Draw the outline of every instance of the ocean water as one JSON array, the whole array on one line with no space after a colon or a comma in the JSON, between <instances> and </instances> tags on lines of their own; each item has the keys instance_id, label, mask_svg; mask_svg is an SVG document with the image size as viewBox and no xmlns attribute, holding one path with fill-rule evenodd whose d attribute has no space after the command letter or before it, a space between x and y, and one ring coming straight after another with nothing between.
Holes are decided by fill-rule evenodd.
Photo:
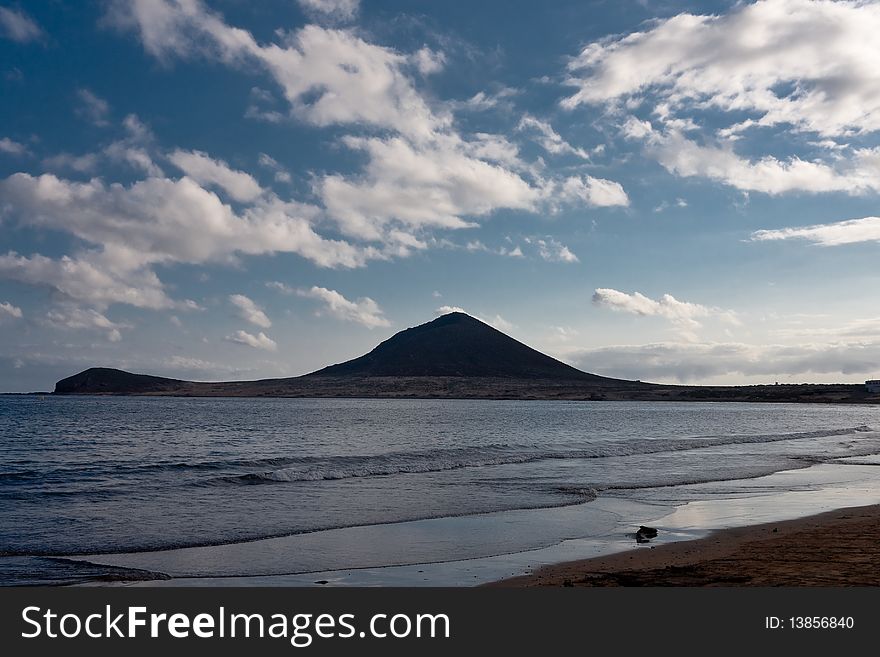
<instances>
[{"instance_id":1,"label":"ocean water","mask_svg":"<svg viewBox=\"0 0 880 657\"><path fill-rule=\"evenodd\" d=\"M349 568L361 568L359 546L347 547L344 529L456 516L476 528L484 514L510 510L574 507L612 498L673 507L709 496L744 494L741 482L773 473L830 464L865 468L876 464L880 449L880 407L786 404L411 400L195 399L119 397L58 397L0 396L0 584L63 583L102 579L139 579L139 572L64 559L76 555L162 551L201 546L229 545L292 535L314 535L317 554L286 555L285 572L318 570L325 552ZM514 545L490 537L472 547L473 556L529 546L528 523L523 523ZM471 555L456 544L434 541L428 560L441 561ZM535 545L542 529L535 525Z\"/></svg>"}]
</instances>

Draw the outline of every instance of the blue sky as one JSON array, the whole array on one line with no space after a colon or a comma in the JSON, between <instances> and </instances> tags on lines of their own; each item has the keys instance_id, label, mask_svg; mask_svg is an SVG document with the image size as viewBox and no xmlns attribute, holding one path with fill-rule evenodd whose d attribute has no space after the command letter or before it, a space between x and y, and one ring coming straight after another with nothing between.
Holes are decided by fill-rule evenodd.
<instances>
[{"instance_id":1,"label":"blue sky","mask_svg":"<svg viewBox=\"0 0 880 657\"><path fill-rule=\"evenodd\" d=\"M880 221L876 207L880 185L880 3L825 0L545 2L372 2L368 0L118 0L84 3L56 1L0 3L0 391L51 389L55 380L95 364L202 381L298 375L363 353L397 331L457 307L556 357L594 373L666 382L725 383L860 381L880 374Z\"/></svg>"}]
</instances>

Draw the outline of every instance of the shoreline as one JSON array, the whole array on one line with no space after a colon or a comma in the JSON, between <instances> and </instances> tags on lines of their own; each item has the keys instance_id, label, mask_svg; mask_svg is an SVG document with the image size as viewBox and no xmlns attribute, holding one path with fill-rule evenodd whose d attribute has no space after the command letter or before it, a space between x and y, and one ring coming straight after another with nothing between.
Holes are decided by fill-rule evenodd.
<instances>
[{"instance_id":1,"label":"shoreline","mask_svg":"<svg viewBox=\"0 0 880 657\"><path fill-rule=\"evenodd\" d=\"M529 574L504 579L486 584L491 587L580 586L798 586L880 586L880 544L875 536L880 523L880 504L842 508L796 519L716 530L704 538L667 543L653 546L649 544L630 550L597 557L542 566Z\"/></svg>"}]
</instances>

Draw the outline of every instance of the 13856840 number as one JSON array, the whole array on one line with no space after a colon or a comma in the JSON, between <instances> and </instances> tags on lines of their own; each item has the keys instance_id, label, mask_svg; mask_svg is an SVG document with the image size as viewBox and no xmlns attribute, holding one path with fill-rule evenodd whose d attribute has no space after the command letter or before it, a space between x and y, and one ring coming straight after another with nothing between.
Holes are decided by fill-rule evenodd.
<instances>
[{"instance_id":1,"label":"13856840 number","mask_svg":"<svg viewBox=\"0 0 880 657\"><path fill-rule=\"evenodd\" d=\"M850 616L831 617L823 616L793 616L789 618L789 627L792 629L852 629L854 626L854 618Z\"/></svg>"}]
</instances>

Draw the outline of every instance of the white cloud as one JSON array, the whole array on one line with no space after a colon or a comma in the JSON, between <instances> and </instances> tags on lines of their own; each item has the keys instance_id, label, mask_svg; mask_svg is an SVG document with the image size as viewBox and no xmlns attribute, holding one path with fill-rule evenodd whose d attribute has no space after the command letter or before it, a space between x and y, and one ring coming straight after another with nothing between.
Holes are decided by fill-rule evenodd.
<instances>
[{"instance_id":1,"label":"white cloud","mask_svg":"<svg viewBox=\"0 0 880 657\"><path fill-rule=\"evenodd\" d=\"M365 41L353 32L310 25L292 32L276 34L277 42L261 43L248 31L233 27L197 1L133 0L129 3L117 2L110 16L119 26L136 29L146 50L157 57L208 57L236 67L261 67L275 79L294 117L317 126L341 125L359 128L357 136L342 137L343 145L366 154L368 161L362 173L349 175L330 174L319 178L316 187L328 214L346 235L369 241L385 241L385 254L404 256L423 245L417 234L431 228L452 229L473 226L472 217L482 217L500 209L536 212L558 203L556 181L538 179L518 157L516 147L501 136L478 134L465 138L454 129L452 112L440 102L432 107L417 90L410 72L421 67L422 72L437 69L440 55L423 50L411 55ZM622 189L607 181L607 188L591 190L590 179L585 179L583 194L570 193L565 201L610 206L621 203ZM252 116L280 121L272 95L261 88L252 91ZM381 131L379 136L364 136L363 127Z\"/></svg>"},{"instance_id":2,"label":"white cloud","mask_svg":"<svg viewBox=\"0 0 880 657\"><path fill-rule=\"evenodd\" d=\"M238 330L233 334L224 338L228 341L258 349L269 351L277 351L277 343L261 331L256 335L254 335L242 330Z\"/></svg>"},{"instance_id":3,"label":"white cloud","mask_svg":"<svg viewBox=\"0 0 880 657\"><path fill-rule=\"evenodd\" d=\"M205 153L198 151L190 151L176 150L167 157L171 162L191 178L203 186L216 186L223 190L233 199L240 202L251 202L255 200L262 194L263 190L252 176L244 172L231 169L226 162L212 158Z\"/></svg>"},{"instance_id":4,"label":"white cloud","mask_svg":"<svg viewBox=\"0 0 880 657\"><path fill-rule=\"evenodd\" d=\"M193 302L175 302L167 296L159 279L152 271L118 268L97 253L88 253L76 258L66 256L56 259L37 254L30 257L22 256L13 251L0 256L0 278L15 280L31 285L48 287L56 291L62 298L85 302L102 308L112 304L126 304L138 307L154 309L195 307Z\"/></svg>"},{"instance_id":5,"label":"white cloud","mask_svg":"<svg viewBox=\"0 0 880 657\"><path fill-rule=\"evenodd\" d=\"M623 130L630 138L647 140L647 151L674 175L706 177L743 190L775 194L797 191L860 194L880 191L880 150L869 143L863 149L838 143L842 139L855 140L880 130L880 69L873 64L880 58L880 42L872 36L880 30L880 3L857 0L763 0L751 3L736 3L729 13L717 16L698 16L685 13L650 24L645 30L592 42L569 64L570 82L578 91L562 102L569 110L582 104L605 104L611 117L623 112L650 111L660 127L656 131L648 121L630 119ZM731 145L751 132L758 147L775 141L764 138L769 129L790 131L784 141L822 149L822 159L764 153L743 157ZM700 140L685 133L702 131Z\"/></svg>"},{"instance_id":6,"label":"white cloud","mask_svg":"<svg viewBox=\"0 0 880 657\"><path fill-rule=\"evenodd\" d=\"M363 263L364 255L347 243L323 239L312 231L309 221L317 212L308 206L269 198L237 214L213 193L204 189L187 176L177 180L153 178L136 182L129 186L118 184L107 185L97 178L85 183L70 182L48 174L36 177L19 172L0 182L0 198L18 212L20 220L28 224L67 231L88 242L102 246L104 251L134 263L184 262L195 263L223 260L236 253L255 255L276 252L297 252L321 266L357 266Z\"/></svg>"},{"instance_id":7,"label":"white cloud","mask_svg":"<svg viewBox=\"0 0 880 657\"><path fill-rule=\"evenodd\" d=\"M319 126L357 123L392 129L414 138L429 137L436 128L448 123L448 119L437 118L415 89L404 71L409 64L408 57L388 48L368 43L350 32L310 25L285 35L282 43L259 44L250 32L227 25L220 17L195 0L131 0L131 2L116 2L109 13L110 20L120 26L137 29L146 50L156 57L181 56L210 56L236 66L252 62L264 68L280 86L295 115L301 119Z\"/></svg>"},{"instance_id":8,"label":"white cloud","mask_svg":"<svg viewBox=\"0 0 880 657\"><path fill-rule=\"evenodd\" d=\"M461 313L471 315L461 307L457 306L448 305L444 305L436 309L436 314L441 315L452 313Z\"/></svg>"},{"instance_id":9,"label":"white cloud","mask_svg":"<svg viewBox=\"0 0 880 657\"><path fill-rule=\"evenodd\" d=\"M270 328L272 324L271 321L265 313L255 302L245 295L237 294L229 295L229 302L236 307L238 316L246 321L262 328Z\"/></svg>"},{"instance_id":10,"label":"white cloud","mask_svg":"<svg viewBox=\"0 0 880 657\"><path fill-rule=\"evenodd\" d=\"M276 124L280 123L288 119L288 115L282 112L277 109L278 101L272 92L255 86L250 90L250 101L244 115L245 118Z\"/></svg>"},{"instance_id":11,"label":"white cloud","mask_svg":"<svg viewBox=\"0 0 880 657\"><path fill-rule=\"evenodd\" d=\"M789 319L791 326L772 330L771 334L776 337L785 338L821 337L825 338L848 339L857 338L863 340L871 340L880 334L880 317L851 319L831 326L822 326L818 320L824 319L828 316L819 315L808 318L812 321L808 323L798 319Z\"/></svg>"},{"instance_id":12,"label":"white cloud","mask_svg":"<svg viewBox=\"0 0 880 657\"><path fill-rule=\"evenodd\" d=\"M480 91L464 101L454 100L446 103L452 110L462 110L478 112L485 111L497 108L512 109L512 104L509 99L521 92L517 89L509 87L503 87L496 92L488 93L484 91Z\"/></svg>"},{"instance_id":13,"label":"white cloud","mask_svg":"<svg viewBox=\"0 0 880 657\"><path fill-rule=\"evenodd\" d=\"M113 162L126 164L132 168L151 177L161 177L165 175L162 170L153 160L150 152L154 138L150 129L134 114L128 114L123 121L126 137L113 142L103 149L103 155Z\"/></svg>"},{"instance_id":14,"label":"white cloud","mask_svg":"<svg viewBox=\"0 0 880 657\"><path fill-rule=\"evenodd\" d=\"M489 317L485 317L477 314L471 313L459 306L445 305L436 309L435 313L439 315L443 315L451 313L462 313L475 318L503 332L509 332L517 327L507 320L499 314Z\"/></svg>"},{"instance_id":15,"label":"white cloud","mask_svg":"<svg viewBox=\"0 0 880 657\"><path fill-rule=\"evenodd\" d=\"M539 257L549 262L575 263L579 262L578 257L566 246L554 238L525 238L526 243L537 245Z\"/></svg>"},{"instance_id":16,"label":"white cloud","mask_svg":"<svg viewBox=\"0 0 880 657\"><path fill-rule=\"evenodd\" d=\"M586 371L614 377L660 382L669 381L691 383L720 378L759 377L768 383L793 377L824 376L837 381L841 376L872 376L880 370L880 342L873 340L857 340L786 345L756 345L731 342L684 343L672 342L638 345L620 345L567 352L566 361Z\"/></svg>"},{"instance_id":17,"label":"white cloud","mask_svg":"<svg viewBox=\"0 0 880 657\"><path fill-rule=\"evenodd\" d=\"M567 326L551 326L552 331L551 340L559 342L567 342L575 338L579 335L579 332L571 327Z\"/></svg>"},{"instance_id":18,"label":"white cloud","mask_svg":"<svg viewBox=\"0 0 880 657\"><path fill-rule=\"evenodd\" d=\"M94 179L86 183L69 182L49 174L40 176L18 173L0 181L0 199L21 224L67 232L97 248L55 260L39 255L27 257L12 253L0 257L0 276L54 288L64 296L94 304L126 303L147 308L194 307L194 303L169 300L159 279L151 267L157 264L231 262L238 254L257 255L284 252L296 253L323 267L356 267L378 254L369 249L361 249L341 241L324 239L312 230L311 221L318 210L268 195L239 213L186 176L180 179L150 178L125 186Z\"/></svg>"},{"instance_id":19,"label":"white cloud","mask_svg":"<svg viewBox=\"0 0 880 657\"><path fill-rule=\"evenodd\" d=\"M617 182L585 175L585 176L571 176L554 186L551 192L551 200L557 199L567 203L582 202L589 206L598 207L629 206L629 199L623 187Z\"/></svg>"},{"instance_id":20,"label":"white cloud","mask_svg":"<svg viewBox=\"0 0 880 657\"><path fill-rule=\"evenodd\" d=\"M266 287L277 291L283 294L292 295L297 293L297 289L279 281L270 281L265 283Z\"/></svg>"},{"instance_id":21,"label":"white cloud","mask_svg":"<svg viewBox=\"0 0 880 657\"><path fill-rule=\"evenodd\" d=\"M412 55L412 60L417 69L421 74L426 75L432 74L441 71L444 67L446 63L446 58L443 52L435 51L427 47L423 47L417 51Z\"/></svg>"},{"instance_id":22,"label":"white cloud","mask_svg":"<svg viewBox=\"0 0 880 657\"><path fill-rule=\"evenodd\" d=\"M516 326L498 314L497 314L492 317L481 320L500 331L505 332L509 332L516 328Z\"/></svg>"},{"instance_id":23,"label":"white cloud","mask_svg":"<svg viewBox=\"0 0 880 657\"><path fill-rule=\"evenodd\" d=\"M760 230L752 233L752 241L766 241L796 239L803 239L824 246L834 246L864 242L880 242L880 217L867 217L825 224L770 230Z\"/></svg>"},{"instance_id":24,"label":"white cloud","mask_svg":"<svg viewBox=\"0 0 880 657\"><path fill-rule=\"evenodd\" d=\"M88 89L81 88L77 90L77 97L80 103L76 109L77 115L96 126L101 127L106 127L109 123L107 118L110 110L110 107L107 101L99 97Z\"/></svg>"},{"instance_id":25,"label":"white cloud","mask_svg":"<svg viewBox=\"0 0 880 657\"><path fill-rule=\"evenodd\" d=\"M260 153L259 156L258 161L260 165L272 171L276 182L289 183L292 181L292 176L280 163L270 156L265 153Z\"/></svg>"},{"instance_id":26,"label":"white cloud","mask_svg":"<svg viewBox=\"0 0 880 657\"><path fill-rule=\"evenodd\" d=\"M677 326L690 337L692 331L702 326L697 318L717 317L729 323L735 324L739 323L734 313L717 308L679 300L669 294L665 294L657 301L637 292L631 294L608 288L597 288L594 293L591 301L598 306L609 308L613 310L641 316L652 316L665 318Z\"/></svg>"},{"instance_id":27,"label":"white cloud","mask_svg":"<svg viewBox=\"0 0 880 657\"><path fill-rule=\"evenodd\" d=\"M880 58L880 42L874 37L880 30L880 5L874 2L817 0L766 0L736 5L728 14L717 16L682 14L654 23L644 31L591 43L569 64L570 83L579 89L562 104L570 108L580 104L643 99L652 94L663 115L674 116L677 110L697 106L753 115L747 126L772 126L780 124L826 136L880 130L880 70L875 64Z\"/></svg>"},{"instance_id":28,"label":"white cloud","mask_svg":"<svg viewBox=\"0 0 880 657\"><path fill-rule=\"evenodd\" d=\"M4 317L9 317L19 319L23 317L23 313L20 307L15 306L8 302L0 302L0 320Z\"/></svg>"},{"instance_id":29,"label":"white cloud","mask_svg":"<svg viewBox=\"0 0 880 657\"><path fill-rule=\"evenodd\" d=\"M39 40L43 37L43 31L40 27L32 18L22 11L0 6L0 29L7 38L20 43L24 43Z\"/></svg>"},{"instance_id":30,"label":"white cloud","mask_svg":"<svg viewBox=\"0 0 880 657\"><path fill-rule=\"evenodd\" d=\"M555 155L564 154L574 155L585 160L589 160L590 156L588 152L582 148L573 146L559 135L549 123L527 114L522 117L517 127L518 130L530 130L538 133L536 141L549 153Z\"/></svg>"},{"instance_id":31,"label":"white cloud","mask_svg":"<svg viewBox=\"0 0 880 657\"><path fill-rule=\"evenodd\" d=\"M358 12L360 0L297 0L300 6L307 12L313 15L318 15L327 17L337 20L350 20L354 19Z\"/></svg>"},{"instance_id":32,"label":"white cloud","mask_svg":"<svg viewBox=\"0 0 880 657\"><path fill-rule=\"evenodd\" d=\"M113 322L104 315L93 309L84 309L76 307L67 307L47 312L46 321L53 326L60 328L76 330L94 330L105 332L108 340L112 342L119 342L122 338L120 329L132 328L130 325Z\"/></svg>"},{"instance_id":33,"label":"white cloud","mask_svg":"<svg viewBox=\"0 0 880 657\"><path fill-rule=\"evenodd\" d=\"M342 320L358 323L369 328L386 327L391 325L390 321L384 317L383 312L376 302L368 297L360 298L356 301L350 301L337 291L322 287L314 286L307 290L300 290L296 292L301 296L318 300L324 304L324 308L318 314L325 313Z\"/></svg>"},{"instance_id":34,"label":"white cloud","mask_svg":"<svg viewBox=\"0 0 880 657\"><path fill-rule=\"evenodd\" d=\"M149 128L134 114L128 114L121 123L125 132L124 136L95 151L78 155L67 153L60 153L43 159L42 163L45 168L55 171L71 170L80 173L91 174L98 170L99 166L108 162L114 165L124 165L151 177L160 177L164 175L161 168L154 162L150 153L153 149L154 137ZM102 118L107 112L103 112L90 117L83 115L87 120L103 126L109 123Z\"/></svg>"},{"instance_id":35,"label":"white cloud","mask_svg":"<svg viewBox=\"0 0 880 657\"><path fill-rule=\"evenodd\" d=\"M463 217L484 216L500 208L532 210L541 198L541 191L510 170L470 156L465 151L467 145L455 136L438 137L431 145L418 146L401 137L379 138L348 137L343 140L351 148L365 152L370 156L364 176L352 179L337 175L326 176L321 183L320 192L330 214L337 219L345 233L366 239L379 239L386 225L393 220L411 228L438 227L450 229L463 228L474 225Z\"/></svg>"},{"instance_id":36,"label":"white cloud","mask_svg":"<svg viewBox=\"0 0 880 657\"><path fill-rule=\"evenodd\" d=\"M810 161L793 156L783 160L768 155L755 160L746 159L737 154L729 143L701 145L675 130L662 133L654 129L649 122L630 120L624 126L624 135L645 139L646 151L671 173L684 177L698 176L712 179L745 191L757 191L772 195L796 191L813 193L834 192L857 194L880 191L880 148L855 149L849 159L837 158L830 162Z\"/></svg>"},{"instance_id":37,"label":"white cloud","mask_svg":"<svg viewBox=\"0 0 880 657\"><path fill-rule=\"evenodd\" d=\"M24 155L28 153L28 149L25 145L5 137L0 139L0 152L12 155Z\"/></svg>"},{"instance_id":38,"label":"white cloud","mask_svg":"<svg viewBox=\"0 0 880 657\"><path fill-rule=\"evenodd\" d=\"M688 206L687 200L680 198L676 198L674 202L670 203L671 202L665 200L655 207L653 211L658 213L665 211L671 207L684 208Z\"/></svg>"}]
</instances>

